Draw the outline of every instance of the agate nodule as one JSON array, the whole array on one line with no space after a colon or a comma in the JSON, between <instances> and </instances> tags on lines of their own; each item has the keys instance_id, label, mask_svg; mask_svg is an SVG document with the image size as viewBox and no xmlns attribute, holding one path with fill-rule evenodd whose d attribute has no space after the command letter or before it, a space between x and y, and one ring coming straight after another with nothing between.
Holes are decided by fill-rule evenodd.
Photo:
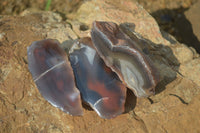
<instances>
[{"instance_id":1,"label":"agate nodule","mask_svg":"<svg viewBox=\"0 0 200 133\"><path fill-rule=\"evenodd\" d=\"M69 114L74 115L82 115L83 112L81 102L80 96L80 92L78 90L75 86L73 71L71 67L66 54L62 48L60 48L59 43L58 41L50 39L39 41L34 42L29 46L27 50L28 56L28 63L29 69L36 84L40 92L45 99L54 106L59 108L63 111Z\"/></svg>"},{"instance_id":2,"label":"agate nodule","mask_svg":"<svg viewBox=\"0 0 200 133\"><path fill-rule=\"evenodd\" d=\"M100 56L104 61L108 67L110 67L113 71L117 73L119 77L123 82L129 88L134 92L136 96L141 97L146 97L152 95L155 91L155 87L159 80L159 74L149 58L140 50L138 48L135 43L139 41L133 41L124 33L122 31L118 26L118 25L112 22L104 22L96 21L94 22L93 23L93 27L91 33L92 40L95 47L97 51Z\"/></svg>"},{"instance_id":3,"label":"agate nodule","mask_svg":"<svg viewBox=\"0 0 200 133\"><path fill-rule=\"evenodd\" d=\"M93 46L92 42L90 38L83 38L78 41L78 42L74 44L70 50L70 60L72 67L73 68L77 86L81 93L83 100L84 101L90 105L98 114L100 116L107 119L117 117L115 116L119 115L124 112L124 107L126 95L126 88L121 82L118 78L118 77L111 69L106 66L104 62L99 56L95 50Z\"/></svg>"}]
</instances>

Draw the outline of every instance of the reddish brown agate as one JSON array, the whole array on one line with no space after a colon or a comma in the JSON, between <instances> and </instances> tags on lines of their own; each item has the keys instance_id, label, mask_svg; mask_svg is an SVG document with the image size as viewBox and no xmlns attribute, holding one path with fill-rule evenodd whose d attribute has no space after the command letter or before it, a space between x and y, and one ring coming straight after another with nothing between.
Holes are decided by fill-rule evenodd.
<instances>
[{"instance_id":1,"label":"reddish brown agate","mask_svg":"<svg viewBox=\"0 0 200 133\"><path fill-rule=\"evenodd\" d=\"M123 82L125 84L134 92L136 96L141 97L146 97L151 95L154 94L155 90L155 86L156 86L159 80L159 76L158 72L151 61L149 57L148 57L140 50L137 47L139 44L136 45L135 43L140 41L134 40L132 40L124 33L122 31L118 26L118 25L112 22L104 22L96 21L93 23L93 27L91 33L92 40L95 47L98 53L105 62L107 66L111 68L113 71L117 73L119 77Z\"/></svg>"},{"instance_id":2,"label":"reddish brown agate","mask_svg":"<svg viewBox=\"0 0 200 133\"><path fill-rule=\"evenodd\" d=\"M33 42L31 46L29 46L27 50L28 54L28 61L29 69L38 88L43 97L50 103L54 106L59 108L63 111L72 115L82 115L83 111L82 110L81 100L80 97L80 93L76 87L75 86L74 77L72 69L70 65L66 54L63 49L60 48L59 43L58 41L50 39L46 39L48 40L45 40Z\"/></svg>"},{"instance_id":3,"label":"reddish brown agate","mask_svg":"<svg viewBox=\"0 0 200 133\"><path fill-rule=\"evenodd\" d=\"M123 112L124 112L124 107L126 95L126 88L121 82L118 78L116 74L109 68L107 67L103 61L96 52L93 46L90 38L83 38L76 43L74 44L69 53L70 53L70 60L72 67L73 68L76 81L76 84L81 93L83 100L91 106L98 114L100 116L103 118L107 118L107 119L115 117Z\"/></svg>"}]
</instances>

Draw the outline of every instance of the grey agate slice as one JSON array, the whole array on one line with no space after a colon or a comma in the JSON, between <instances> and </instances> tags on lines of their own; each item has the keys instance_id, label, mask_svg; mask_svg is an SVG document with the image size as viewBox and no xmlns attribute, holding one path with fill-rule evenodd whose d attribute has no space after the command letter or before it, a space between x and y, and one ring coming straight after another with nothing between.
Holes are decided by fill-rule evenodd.
<instances>
[{"instance_id":1,"label":"grey agate slice","mask_svg":"<svg viewBox=\"0 0 200 133\"><path fill-rule=\"evenodd\" d=\"M113 71L117 73L117 74L124 84L134 92L137 97L147 97L155 93L155 87L159 81L159 73L151 61L150 58L145 55L142 51L138 49L136 44L135 43L140 41L133 40L135 41L132 40L124 33L122 31L118 26L118 25L112 22L106 22L96 21L94 22L93 23L93 27L91 33L92 40L95 47L97 51L100 56L104 61L108 67L110 67Z\"/></svg>"},{"instance_id":2,"label":"grey agate slice","mask_svg":"<svg viewBox=\"0 0 200 133\"><path fill-rule=\"evenodd\" d=\"M72 67L73 68L76 81L76 84L81 93L82 99L92 107L97 113L100 117L108 119L113 118L123 113L124 111L124 107L126 96L126 88L121 82L118 77L111 69L107 67L103 61L99 56L95 50L92 43L91 38L82 38L74 44L70 50L70 56L69 56Z\"/></svg>"}]
</instances>

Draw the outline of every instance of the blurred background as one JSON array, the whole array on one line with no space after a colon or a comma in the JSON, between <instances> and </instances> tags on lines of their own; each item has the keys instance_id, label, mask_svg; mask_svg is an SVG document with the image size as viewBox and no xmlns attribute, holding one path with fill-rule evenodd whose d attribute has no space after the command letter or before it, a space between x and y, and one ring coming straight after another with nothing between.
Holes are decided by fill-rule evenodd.
<instances>
[{"instance_id":1,"label":"blurred background","mask_svg":"<svg viewBox=\"0 0 200 133\"><path fill-rule=\"evenodd\" d=\"M197 50L198 53L200 53L200 23L199 25L200 19L200 0L131 0L137 2L140 4L155 18L161 29L171 34L172 35L180 42L193 47ZM20 15L23 11L27 9L36 10L47 10L54 11L61 14L62 15L64 20L68 18L68 14L71 14L77 11L81 4L88 0L0 0L0 15ZM114 2L116 1L114 0L110 0Z\"/></svg>"}]
</instances>

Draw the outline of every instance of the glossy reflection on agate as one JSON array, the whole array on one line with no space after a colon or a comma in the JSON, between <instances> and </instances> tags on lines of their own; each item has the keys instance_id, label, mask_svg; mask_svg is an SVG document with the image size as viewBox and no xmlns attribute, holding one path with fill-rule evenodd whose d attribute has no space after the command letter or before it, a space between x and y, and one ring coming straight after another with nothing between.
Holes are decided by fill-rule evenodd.
<instances>
[{"instance_id":1,"label":"glossy reflection on agate","mask_svg":"<svg viewBox=\"0 0 200 133\"><path fill-rule=\"evenodd\" d=\"M63 49L60 48L59 43L59 42L55 40L48 39L46 40L45 40L33 42L31 46L29 46L27 50L28 54L28 59L29 71L30 71L35 82L40 92L45 99L54 106L59 108L65 112L70 114L73 115L82 115L83 112L81 102L80 96L80 92L78 90L75 85L73 72L68 60L67 56Z\"/></svg>"},{"instance_id":2,"label":"glossy reflection on agate","mask_svg":"<svg viewBox=\"0 0 200 133\"><path fill-rule=\"evenodd\" d=\"M155 87L159 80L159 76L158 72L154 66L149 58L141 51L137 48L136 42L140 42L135 40L133 41L124 33L122 31L118 26L118 25L112 22L104 22L96 21L93 23L93 27L91 33L92 40L95 47L98 53L105 62L107 66L109 66L113 71L117 73L120 78L123 82L129 88L134 92L136 96L141 97L146 97L152 95L155 91Z\"/></svg>"},{"instance_id":3,"label":"glossy reflection on agate","mask_svg":"<svg viewBox=\"0 0 200 133\"><path fill-rule=\"evenodd\" d=\"M75 44L74 44L70 51L70 60L72 67L73 68L77 86L81 93L83 100L87 103L103 118L111 118L115 117L123 112L124 112L124 107L126 95L126 88L120 81L115 73L111 71L111 69L107 67L103 61L96 52L94 48L90 38L84 38Z\"/></svg>"}]
</instances>

